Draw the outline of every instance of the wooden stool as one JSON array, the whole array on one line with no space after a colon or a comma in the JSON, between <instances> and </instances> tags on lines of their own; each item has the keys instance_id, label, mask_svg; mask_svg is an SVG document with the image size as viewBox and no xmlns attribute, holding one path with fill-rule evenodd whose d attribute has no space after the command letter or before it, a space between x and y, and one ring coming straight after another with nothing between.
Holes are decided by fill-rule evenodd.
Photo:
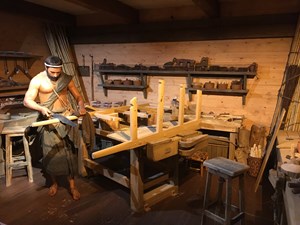
<instances>
[{"instance_id":1,"label":"wooden stool","mask_svg":"<svg viewBox=\"0 0 300 225\"><path fill-rule=\"evenodd\" d=\"M222 224L227 224L225 225L234 224L240 220L242 225L244 223L244 176L250 166L243 164L221 157L217 157L204 161L204 166L206 166L208 170L205 189L203 208L203 212L201 220L202 225L204 221L204 215ZM217 198L213 203L208 204L209 191L211 187L211 180L212 174L213 174L219 177L219 183L217 193ZM232 196L232 180L235 178L239 178L239 205L238 207L231 204ZM223 217L221 214L220 206L222 203L222 198L223 184L226 180L226 193L225 206ZM238 214L232 217L232 208L238 208ZM214 209L214 211L211 210Z\"/></svg>"},{"instance_id":2,"label":"wooden stool","mask_svg":"<svg viewBox=\"0 0 300 225\"><path fill-rule=\"evenodd\" d=\"M188 163L190 164L189 168L193 170L200 171L200 175L203 176L204 165L203 164L205 160L208 160L208 153L206 152L198 151L194 153L189 158L190 162ZM193 165L193 161L198 162L196 163L200 165L199 166L195 166Z\"/></svg>"},{"instance_id":3,"label":"wooden stool","mask_svg":"<svg viewBox=\"0 0 300 225\"><path fill-rule=\"evenodd\" d=\"M27 141L24 135L24 131L26 127L16 126L12 127L4 127L2 134L7 135L5 136L6 148L5 146L6 152L6 156L5 160L6 168L6 185L7 187L11 185L12 175L13 169L15 169L26 168L27 170L28 178L29 182L33 182L33 177L31 160L31 156L29 150L29 146ZM12 138L15 137L22 137L23 141L24 151L24 155L18 156L13 156L13 151Z\"/></svg>"}]
</instances>

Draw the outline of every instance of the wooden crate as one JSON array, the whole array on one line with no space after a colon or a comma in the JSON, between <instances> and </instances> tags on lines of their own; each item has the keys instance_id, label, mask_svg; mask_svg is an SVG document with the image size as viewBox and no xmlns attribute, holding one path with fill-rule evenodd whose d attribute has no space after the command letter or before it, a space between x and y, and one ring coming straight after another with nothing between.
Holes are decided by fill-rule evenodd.
<instances>
[{"instance_id":1,"label":"wooden crate","mask_svg":"<svg viewBox=\"0 0 300 225\"><path fill-rule=\"evenodd\" d=\"M210 159L216 157L223 157L228 158L229 144L229 138L218 136L209 136L208 143L207 147L202 150L205 151L208 153L208 158Z\"/></svg>"}]
</instances>

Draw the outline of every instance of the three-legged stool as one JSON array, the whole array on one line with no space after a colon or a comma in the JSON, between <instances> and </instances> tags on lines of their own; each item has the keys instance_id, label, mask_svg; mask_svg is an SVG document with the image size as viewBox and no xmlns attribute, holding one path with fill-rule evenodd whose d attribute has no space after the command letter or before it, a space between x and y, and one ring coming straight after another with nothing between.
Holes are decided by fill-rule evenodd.
<instances>
[{"instance_id":1,"label":"three-legged stool","mask_svg":"<svg viewBox=\"0 0 300 225\"><path fill-rule=\"evenodd\" d=\"M217 157L204 161L204 165L208 169L205 190L203 207L203 211L201 220L201 224L203 224L205 215L206 216L220 223L225 225L234 224L239 221L244 225L244 176L246 172L249 168L249 166L244 164L233 161L226 158L221 157ZM216 200L209 204L208 200L209 194L211 187L211 181L212 175L218 176L219 181ZM231 204L232 198L232 181L235 177L239 179L239 205L235 206ZM221 210L222 201L223 183L226 182L226 196L224 208L225 209ZM238 208L238 214L232 217L232 208Z\"/></svg>"},{"instance_id":2,"label":"three-legged stool","mask_svg":"<svg viewBox=\"0 0 300 225\"><path fill-rule=\"evenodd\" d=\"M3 131L2 132L5 136L5 142L6 148L5 146L6 156L5 160L6 168L6 185L7 187L11 185L13 168L14 169L18 169L23 168L27 169L27 173L29 182L33 182L33 175L32 170L31 157L28 143L24 135L24 132L26 127L19 126L15 126L13 127L4 127ZM22 137L24 149L24 154L19 156L13 156L13 142L12 138L14 137Z\"/></svg>"}]
</instances>

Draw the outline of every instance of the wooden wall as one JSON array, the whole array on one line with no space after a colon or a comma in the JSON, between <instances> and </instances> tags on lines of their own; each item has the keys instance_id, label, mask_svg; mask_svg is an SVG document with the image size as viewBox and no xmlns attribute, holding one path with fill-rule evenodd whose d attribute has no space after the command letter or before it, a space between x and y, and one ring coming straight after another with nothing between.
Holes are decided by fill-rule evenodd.
<instances>
[{"instance_id":1,"label":"wooden wall","mask_svg":"<svg viewBox=\"0 0 300 225\"><path fill-rule=\"evenodd\" d=\"M79 45L74 46L78 63L82 65L82 59L81 54L85 55L86 66L91 64L89 54L93 55L95 63L101 63L105 57L110 62L117 64L122 64L133 65L137 64L162 66L166 62L171 61L174 57L185 59L193 59L198 62L205 56L209 57L209 64L229 66L247 66L254 62L258 63L258 77L253 79L248 79L248 86L249 92L246 98L246 104L242 105L242 98L238 97L209 95L203 95L203 112L226 113L245 115L249 121L266 126L270 126L277 98L277 94L280 86L292 38L276 38L272 39L254 39L211 41L187 42L151 43L127 44L113 44ZM29 71L33 76L44 69L43 62L44 58L50 54L43 32L43 23L32 18L12 14L0 13L0 19L7 22L1 24L0 30L3 35L0 36L0 51L21 51L43 56L34 63ZM165 104L169 106L172 98L179 95L179 85L186 82L184 77L149 77L148 99L144 99L142 92L132 91L119 91L109 90L105 98L102 88L97 86L101 82L95 75L94 83L95 99L104 102L129 100L137 95L139 104L148 102L155 105L157 101L157 87L159 79L164 79L166 84L166 89ZM90 99L91 101L91 90L90 77L82 77ZM0 61L0 77L4 77L3 63ZM10 70L14 69L12 63ZM17 74L20 78L25 76Z\"/></svg>"},{"instance_id":2,"label":"wooden wall","mask_svg":"<svg viewBox=\"0 0 300 225\"><path fill-rule=\"evenodd\" d=\"M29 71L32 76L36 75L39 72L44 69L43 62L44 60L50 53L47 43L44 36L43 29L43 23L33 18L26 17L17 15L18 14L12 14L1 12L0 15L0 19L2 22L0 28L1 35L0 36L0 51L12 51L30 53L34 55L42 56L41 58L35 61ZM20 72L13 77L14 81L25 83L29 83L29 79ZM7 79L7 76L4 72L4 64L3 60L0 60L0 77ZM10 73L12 72L16 63L14 60L8 60L8 68ZM23 61L19 60L17 63L21 66L23 66Z\"/></svg>"},{"instance_id":3,"label":"wooden wall","mask_svg":"<svg viewBox=\"0 0 300 225\"><path fill-rule=\"evenodd\" d=\"M117 64L124 64L132 66L136 64L151 65L156 65L161 66L166 62L170 61L175 57L179 59L193 59L199 62L201 58L207 56L211 65L238 66L247 66L254 62L258 63L258 76L252 79L248 79L248 86L249 92L246 98L246 104L242 105L242 97L236 96L203 95L203 106L202 111L206 113L213 112L217 114L222 113L229 113L239 115L245 115L247 123L252 124L253 123L269 127L272 119L277 99L277 94L280 87L292 38L275 38L273 39L257 39L235 40L190 42L156 43L122 44L77 45L74 48L79 62L81 62L81 55L84 54L86 64L90 65L90 54L94 56L95 63L101 63L105 57L110 62ZM105 98L102 87L98 86L100 79L95 75L94 83L95 99L102 102L118 101L129 100L136 96L139 104L148 102L155 105L157 101L157 88L159 79L164 79L166 84L165 105L170 105L172 98L179 95L179 85L186 82L184 77L162 77L152 76L148 78L149 80L148 98L144 99L142 92L132 91L108 90L108 96ZM83 77L87 93L91 98L91 88L90 77ZM186 96L187 105L191 104Z\"/></svg>"}]
</instances>

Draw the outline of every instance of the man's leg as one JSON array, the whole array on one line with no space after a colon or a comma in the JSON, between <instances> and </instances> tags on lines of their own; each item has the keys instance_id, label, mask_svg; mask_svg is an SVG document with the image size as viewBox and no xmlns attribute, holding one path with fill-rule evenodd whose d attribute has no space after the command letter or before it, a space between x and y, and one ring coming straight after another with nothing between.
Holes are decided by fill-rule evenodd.
<instances>
[{"instance_id":1,"label":"man's leg","mask_svg":"<svg viewBox=\"0 0 300 225\"><path fill-rule=\"evenodd\" d=\"M76 187L75 186L75 182L74 178L69 177L70 191L74 200L79 200L80 198L80 194Z\"/></svg>"}]
</instances>

